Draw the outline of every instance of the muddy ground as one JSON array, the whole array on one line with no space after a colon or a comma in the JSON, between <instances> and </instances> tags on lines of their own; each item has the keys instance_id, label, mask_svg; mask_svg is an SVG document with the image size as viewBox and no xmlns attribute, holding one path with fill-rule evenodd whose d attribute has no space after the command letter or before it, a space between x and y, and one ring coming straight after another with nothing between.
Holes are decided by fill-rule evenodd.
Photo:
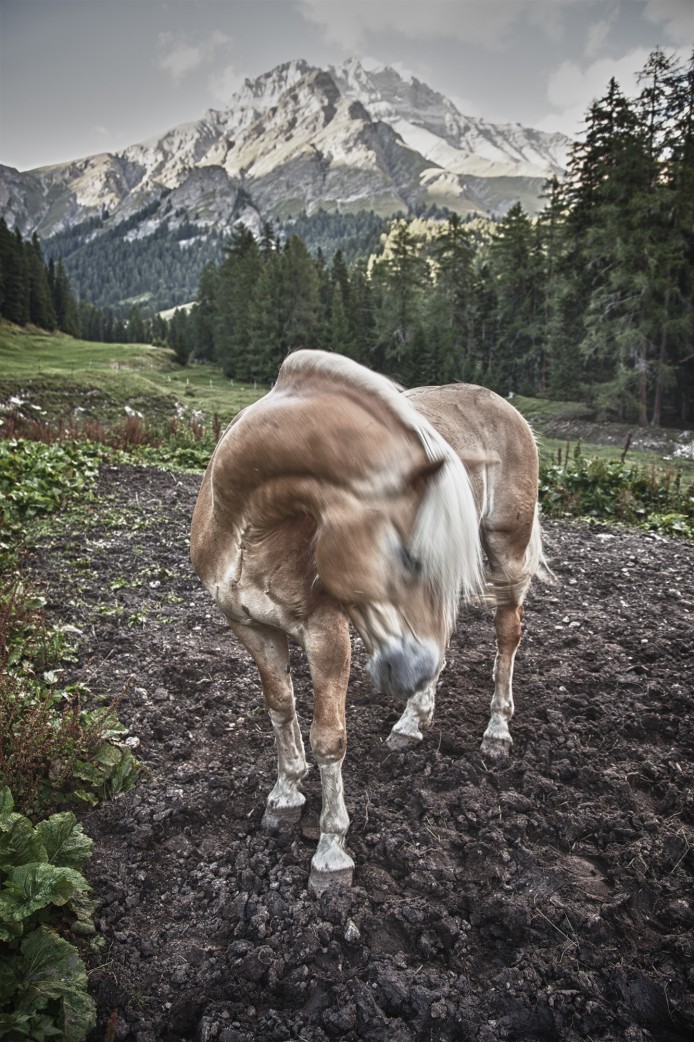
<instances>
[{"instance_id":1,"label":"muddy ground","mask_svg":"<svg viewBox=\"0 0 694 1042\"><path fill-rule=\"evenodd\" d=\"M545 543L560 584L534 588L529 598L524 639L517 661L513 756L502 767L485 762L478 750L491 696L493 632L489 610L464 611L440 686L435 726L417 751L396 755L383 744L400 708L370 689L357 643L348 700L349 749L343 776L352 823L348 842L357 864L354 887L314 898L307 891L309 865L318 834L319 778L314 767L305 782L307 804L301 824L276 837L260 831L264 799L274 780L274 746L253 664L226 629L187 563L187 532L199 478L114 466L103 471L98 507L85 504L78 518L60 521L33 558L34 573L49 588L49 615L83 630L78 676L118 703L149 771L136 789L84 816L96 848L88 872L98 903L98 927L107 943L89 973L100 1021L90 1040L233 1042L268 1040L408 1042L524 1040L631 1042L681 1042L694 1036L694 765L692 663L694 545L649 534L547 522ZM307 670L295 654L295 688L306 740L311 708Z\"/></svg>"}]
</instances>

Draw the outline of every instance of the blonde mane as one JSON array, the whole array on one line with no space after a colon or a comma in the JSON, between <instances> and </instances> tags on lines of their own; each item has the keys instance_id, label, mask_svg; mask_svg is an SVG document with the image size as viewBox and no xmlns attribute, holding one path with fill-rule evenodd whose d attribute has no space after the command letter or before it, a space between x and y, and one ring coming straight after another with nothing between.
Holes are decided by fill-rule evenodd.
<instances>
[{"instance_id":1,"label":"blonde mane","mask_svg":"<svg viewBox=\"0 0 694 1042\"><path fill-rule=\"evenodd\" d=\"M420 562L425 580L442 602L449 631L453 630L461 596L467 601L477 601L484 591L485 581L476 508L467 470L459 457L432 425L414 408L395 383L349 359L329 352L300 350L288 356L280 369L277 387L298 383L311 374L342 383L347 389L374 396L409 430L416 434L429 461L445 460L445 464L429 483L419 511L409 551Z\"/></svg>"}]
</instances>

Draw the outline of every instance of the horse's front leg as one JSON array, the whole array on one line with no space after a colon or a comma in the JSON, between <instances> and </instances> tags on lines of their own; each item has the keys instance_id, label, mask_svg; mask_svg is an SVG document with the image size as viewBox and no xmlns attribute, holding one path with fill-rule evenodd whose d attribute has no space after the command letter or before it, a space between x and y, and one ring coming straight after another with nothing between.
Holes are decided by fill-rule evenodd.
<instances>
[{"instance_id":1,"label":"horse's front leg","mask_svg":"<svg viewBox=\"0 0 694 1042\"><path fill-rule=\"evenodd\" d=\"M322 790L322 807L320 819L320 837L312 862L308 887L318 894L332 884L351 886L354 867L354 862L346 849L346 835L350 822L345 804L342 776L342 765L346 751L345 703L349 677L351 651L347 618L337 609L330 607L319 610L312 616L306 629L304 642L314 689L314 715L310 735L311 747L320 770Z\"/></svg>"},{"instance_id":2,"label":"horse's front leg","mask_svg":"<svg viewBox=\"0 0 694 1042\"><path fill-rule=\"evenodd\" d=\"M401 751L417 745L423 738L423 732L429 729L432 724L435 706L435 693L438 679L438 674L425 688L411 696L408 700L405 709L400 718L391 730L386 742L389 748L396 751Z\"/></svg>"},{"instance_id":3,"label":"horse's front leg","mask_svg":"<svg viewBox=\"0 0 694 1042\"><path fill-rule=\"evenodd\" d=\"M512 689L512 680L514 660L521 637L521 622L524 612L523 606L501 605L496 609L495 624L497 643L497 650L494 668L495 689L491 703L491 716L483 737L481 748L483 754L498 759L508 755L512 742L510 731L508 726L514 712L514 705Z\"/></svg>"},{"instance_id":4,"label":"horse's front leg","mask_svg":"<svg viewBox=\"0 0 694 1042\"><path fill-rule=\"evenodd\" d=\"M306 757L295 708L295 702L290 672L288 644L285 634L263 626L246 627L232 623L230 627L251 655L259 671L265 700L275 735L278 760L277 782L268 797L262 825L271 832L285 824L295 822L300 818L305 798L298 785L307 772Z\"/></svg>"}]
</instances>

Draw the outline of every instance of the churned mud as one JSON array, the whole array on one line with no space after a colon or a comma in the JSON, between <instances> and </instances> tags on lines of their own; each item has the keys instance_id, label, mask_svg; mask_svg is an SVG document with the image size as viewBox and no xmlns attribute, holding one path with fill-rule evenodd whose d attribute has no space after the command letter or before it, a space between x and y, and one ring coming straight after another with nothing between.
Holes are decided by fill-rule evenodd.
<instances>
[{"instance_id":1,"label":"churned mud","mask_svg":"<svg viewBox=\"0 0 694 1042\"><path fill-rule=\"evenodd\" d=\"M384 742L402 707L371 691L357 641L348 700L349 749L344 771L356 885L314 897L307 892L308 871L318 834L319 780L315 767L305 781L307 804L301 824L276 837L260 831L264 800L274 781L274 743L253 663L231 636L188 565L186 533L200 478L126 467L104 469L98 504L57 525L32 559L34 574L49 590L49 615L83 632L77 675L96 693L119 699L119 714L141 742L138 753L148 770L136 789L83 816L96 850L87 871L98 901L97 921L106 944L90 969L91 988L100 1010L95 1040L374 1042L541 1040L569 1042L681 1042L694 1036L694 768L692 661L694 545L649 534L570 524L545 524L547 548L559 584L534 587L528 600L524 638L517 661L513 754L505 765L486 763L478 749L487 718L494 647L491 611L464 610L440 686L434 727L418 750L391 753ZM294 656L295 689L307 747L312 702L307 672L298 650Z\"/></svg>"}]
</instances>

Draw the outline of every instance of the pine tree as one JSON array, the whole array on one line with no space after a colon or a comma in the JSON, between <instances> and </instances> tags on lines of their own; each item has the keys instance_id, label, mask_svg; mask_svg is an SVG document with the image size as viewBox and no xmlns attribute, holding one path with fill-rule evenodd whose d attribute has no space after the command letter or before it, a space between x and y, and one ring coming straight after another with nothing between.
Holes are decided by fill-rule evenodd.
<instances>
[{"instance_id":1,"label":"pine tree","mask_svg":"<svg viewBox=\"0 0 694 1042\"><path fill-rule=\"evenodd\" d=\"M643 131L634 108L612 78L605 96L591 107L585 144L574 149L568 190L571 208L567 229L575 238L573 257L584 300L584 327L580 348L592 372L593 384L603 384L595 397L600 408L615 410L620 419L628 418L638 411L645 422L647 332L643 320L645 296L648 280L644 265L643 226L636 201L650 184L651 172Z\"/></svg>"},{"instance_id":2,"label":"pine tree","mask_svg":"<svg viewBox=\"0 0 694 1042\"><path fill-rule=\"evenodd\" d=\"M197 302L192 312L192 317L194 332L194 342L193 355L196 359L211 361L215 358L215 331L217 300L217 295L219 291L219 275L217 266L210 262L206 265L201 274L197 296Z\"/></svg>"},{"instance_id":3,"label":"pine tree","mask_svg":"<svg viewBox=\"0 0 694 1042\"><path fill-rule=\"evenodd\" d=\"M556 398L576 398L583 393L582 383L584 376L576 331L582 332L583 298L570 254L567 222L569 210L564 186L555 176L546 183L544 196L548 201L538 217L536 228L538 259L541 270L541 358L537 391L541 394L547 393Z\"/></svg>"},{"instance_id":4,"label":"pine tree","mask_svg":"<svg viewBox=\"0 0 694 1042\"><path fill-rule=\"evenodd\" d=\"M505 395L510 391L534 394L538 381L541 365L541 343L540 326L542 306L540 263L533 226L521 204L517 202L499 223L489 249L489 264L494 287L495 306L496 344L486 374L486 382Z\"/></svg>"},{"instance_id":5,"label":"pine tree","mask_svg":"<svg viewBox=\"0 0 694 1042\"><path fill-rule=\"evenodd\" d=\"M447 382L457 379L470 379L474 370L474 363L471 352L473 343L472 326L473 272L474 247L469 234L458 215L451 215L433 241L430 252L434 263L435 278L433 287L427 295L426 323L430 331L429 335L438 345L435 355L439 360L436 370L428 367L428 381Z\"/></svg>"},{"instance_id":6,"label":"pine tree","mask_svg":"<svg viewBox=\"0 0 694 1042\"><path fill-rule=\"evenodd\" d=\"M353 346L353 357L358 361L369 366L374 366L375 332L374 295L371 281L368 277L365 263L356 263L351 271L348 301L348 319L351 342Z\"/></svg>"},{"instance_id":7,"label":"pine tree","mask_svg":"<svg viewBox=\"0 0 694 1042\"><path fill-rule=\"evenodd\" d=\"M416 370L416 361L413 356L413 338L417 327L425 289L429 282L429 274L427 264L421 253L421 243L411 232L406 221L400 220L396 223L389 241L390 255L373 265L372 276L375 290L376 354L378 366L404 383L411 384Z\"/></svg>"},{"instance_id":8,"label":"pine tree","mask_svg":"<svg viewBox=\"0 0 694 1042\"><path fill-rule=\"evenodd\" d=\"M299 347L315 348L322 346L321 337L320 282L317 263L311 257L303 241L298 236L292 236L287 242L281 258L281 307L283 316L282 345L285 354Z\"/></svg>"},{"instance_id":9,"label":"pine tree","mask_svg":"<svg viewBox=\"0 0 694 1042\"><path fill-rule=\"evenodd\" d=\"M345 264L341 250L338 249L334 255L329 278L329 298L327 308L329 319L327 337L327 344L331 349L356 359L355 329L351 320L353 314L349 273Z\"/></svg>"},{"instance_id":10,"label":"pine tree","mask_svg":"<svg viewBox=\"0 0 694 1042\"><path fill-rule=\"evenodd\" d=\"M248 369L239 377L248 380L252 380L256 383L271 384L275 380L279 366L286 353L283 344L283 326L284 322L282 294L282 256L274 250L264 253L261 273L256 283L251 303L250 321L251 333L247 363Z\"/></svg>"},{"instance_id":11,"label":"pine tree","mask_svg":"<svg viewBox=\"0 0 694 1042\"><path fill-rule=\"evenodd\" d=\"M5 318L19 325L25 325L30 319L29 296L29 284L26 255L22 238L18 231L14 233L10 232L4 220L0 217L0 296L2 300L2 313Z\"/></svg>"},{"instance_id":12,"label":"pine tree","mask_svg":"<svg viewBox=\"0 0 694 1042\"><path fill-rule=\"evenodd\" d=\"M642 78L645 85L639 100L643 111L648 118L648 141L652 152L655 178L653 189L659 202L651 210L657 224L657 239L654 243L652 264L653 300L656 312L653 334L655 345L653 366L655 371L651 422L657 425L661 423L668 391L673 402L672 419L686 424L694 414L694 359L690 348L694 338L694 53L685 68L656 50L646 65Z\"/></svg>"},{"instance_id":13,"label":"pine tree","mask_svg":"<svg viewBox=\"0 0 694 1042\"><path fill-rule=\"evenodd\" d=\"M79 326L76 302L71 290L69 281L63 265L62 259L59 259L55 268L52 288L53 302L56 317L57 327L61 331L74 336L79 335Z\"/></svg>"},{"instance_id":14,"label":"pine tree","mask_svg":"<svg viewBox=\"0 0 694 1042\"><path fill-rule=\"evenodd\" d=\"M205 287L206 296L213 292L216 303L216 319L213 333L215 359L220 362L227 376L240 379L248 379L252 368L252 354L251 349L254 297L263 264L259 249L251 230L238 223L233 232L230 245L225 249L226 257L219 269L217 278L213 281L209 268L206 277L209 285Z\"/></svg>"},{"instance_id":15,"label":"pine tree","mask_svg":"<svg viewBox=\"0 0 694 1042\"><path fill-rule=\"evenodd\" d=\"M148 338L141 310L138 305L133 305L130 311L127 323L127 332L129 343L144 343Z\"/></svg>"},{"instance_id":16,"label":"pine tree","mask_svg":"<svg viewBox=\"0 0 694 1042\"><path fill-rule=\"evenodd\" d=\"M26 261L29 299L29 321L43 329L52 330L56 328L56 317L48 279L48 275L38 237L34 232L30 243L25 244Z\"/></svg>"},{"instance_id":17,"label":"pine tree","mask_svg":"<svg viewBox=\"0 0 694 1042\"><path fill-rule=\"evenodd\" d=\"M186 365L190 356L190 344L189 319L184 309L176 309L169 323L167 341L169 346L173 349L176 359L180 365Z\"/></svg>"}]
</instances>

